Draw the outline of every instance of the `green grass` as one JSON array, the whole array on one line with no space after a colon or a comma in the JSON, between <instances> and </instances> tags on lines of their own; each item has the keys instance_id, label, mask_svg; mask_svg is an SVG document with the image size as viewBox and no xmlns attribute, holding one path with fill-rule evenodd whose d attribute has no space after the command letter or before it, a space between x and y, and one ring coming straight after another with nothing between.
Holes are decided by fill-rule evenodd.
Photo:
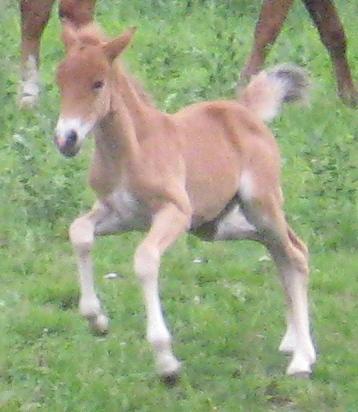
<instances>
[{"instance_id":1,"label":"green grass","mask_svg":"<svg viewBox=\"0 0 358 412\"><path fill-rule=\"evenodd\" d=\"M0 411L23 411L325 411L358 411L357 348L358 337L357 314L357 168L357 112L342 105L336 96L330 61L302 5L297 2L266 64L290 61L303 65L311 72L315 85L310 108L289 107L272 126L282 147L284 189L288 216L296 230L307 242L311 251L311 305L315 339L319 350L318 362L311 380L301 381L285 377L284 372L288 360L276 351L284 329L283 298L272 263L259 260L266 253L262 247L246 242L207 244L189 236L180 240L164 258L161 277L162 297L167 319L175 339L175 351L184 364L182 379L176 387L168 390L155 376L150 349L144 338L145 319L140 291L132 269L133 252L142 235L135 233L99 240L95 250L98 290L111 319L111 333L104 339L91 335L77 311L78 291L75 266L67 236L67 228L76 215L89 208L94 198L86 184L86 173L93 142L89 142L81 156L71 161L63 159L53 147L52 136L58 113L58 93L53 82L55 65L62 54L57 18L52 19L43 39L42 58L43 92L39 109L31 113L17 111L16 97L19 74L19 17L16 4L6 1L0 6L0 45L2 52L0 71L1 132L0 151ZM129 25L138 25L135 43L127 55L128 64L153 93L160 108L172 111L193 101L231 96L238 74L249 51L260 2L240 1L159 1L103 1L98 3L98 18L109 33L116 34ZM354 16L358 13L357 2L338 0L337 4L349 38L349 56L353 69L358 67L358 41ZM111 270L123 275L113 282L102 278ZM195 257L208 258L207 263L197 264L192 262Z\"/></svg>"}]
</instances>

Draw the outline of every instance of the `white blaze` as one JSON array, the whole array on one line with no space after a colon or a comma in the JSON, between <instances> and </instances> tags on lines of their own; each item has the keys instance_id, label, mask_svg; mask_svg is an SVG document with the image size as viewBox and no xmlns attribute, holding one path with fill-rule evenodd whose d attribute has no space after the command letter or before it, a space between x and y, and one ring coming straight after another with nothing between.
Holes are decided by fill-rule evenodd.
<instances>
[{"instance_id":1,"label":"white blaze","mask_svg":"<svg viewBox=\"0 0 358 412\"><path fill-rule=\"evenodd\" d=\"M91 131L94 125L93 122L84 122L79 118L66 118L60 117L57 124L56 129L56 134L59 142L61 145L61 141L66 139L66 135L72 130L76 131L78 138L78 144L82 143L87 134Z\"/></svg>"}]
</instances>

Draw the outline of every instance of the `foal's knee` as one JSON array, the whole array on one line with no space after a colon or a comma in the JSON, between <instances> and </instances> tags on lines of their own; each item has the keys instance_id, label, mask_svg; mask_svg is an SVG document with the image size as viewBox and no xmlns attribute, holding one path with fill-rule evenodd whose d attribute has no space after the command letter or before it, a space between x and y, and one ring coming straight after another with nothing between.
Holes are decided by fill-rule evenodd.
<instances>
[{"instance_id":1,"label":"foal's knee","mask_svg":"<svg viewBox=\"0 0 358 412\"><path fill-rule=\"evenodd\" d=\"M306 256L298 249L292 246L289 246L287 256L287 264L283 264L285 276L291 278L293 275L298 277L305 284L307 284L309 279L309 269L308 260Z\"/></svg>"},{"instance_id":2,"label":"foal's knee","mask_svg":"<svg viewBox=\"0 0 358 412\"><path fill-rule=\"evenodd\" d=\"M308 260L306 256L300 251L299 252L296 248L294 259L293 260L295 268L297 268L298 272L305 278L308 278L309 274L309 269Z\"/></svg>"},{"instance_id":3,"label":"foal's knee","mask_svg":"<svg viewBox=\"0 0 358 412\"><path fill-rule=\"evenodd\" d=\"M74 248L78 253L82 254L89 253L92 247L94 240L94 235L93 224L89 220L82 218L78 218L72 223L69 229L69 236L72 244Z\"/></svg>"},{"instance_id":4,"label":"foal's knee","mask_svg":"<svg viewBox=\"0 0 358 412\"><path fill-rule=\"evenodd\" d=\"M140 281L143 283L156 277L158 273L160 258L158 250L150 245L146 243L142 243L137 249L134 258L134 265L135 271Z\"/></svg>"}]
</instances>

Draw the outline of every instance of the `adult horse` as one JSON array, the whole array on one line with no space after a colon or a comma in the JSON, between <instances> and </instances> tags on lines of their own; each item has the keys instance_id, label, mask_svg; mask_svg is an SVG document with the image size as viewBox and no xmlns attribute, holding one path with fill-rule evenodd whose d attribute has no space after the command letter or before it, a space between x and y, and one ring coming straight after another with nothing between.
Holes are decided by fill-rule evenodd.
<instances>
[{"instance_id":1,"label":"adult horse","mask_svg":"<svg viewBox=\"0 0 358 412\"><path fill-rule=\"evenodd\" d=\"M338 93L344 103L354 106L358 103L358 93L353 82L351 73L347 59L346 52L347 44L343 26L333 3L331 0L302 0L319 32L321 40L329 53L335 71L338 91ZM262 69L266 55L270 47L275 41L287 16L289 10L293 4L293 0L264 0L260 15L256 26L253 46L251 53L241 74L242 79L248 79Z\"/></svg>"},{"instance_id":2,"label":"adult horse","mask_svg":"<svg viewBox=\"0 0 358 412\"><path fill-rule=\"evenodd\" d=\"M37 103L40 89L39 80L39 56L41 36L49 19L53 4L55 0L21 0L21 31L22 35L21 50L22 83L20 95L20 106L31 107ZM339 95L346 104L356 105L358 98L358 94L354 86L346 55L346 40L344 30L334 6L331 0L303 0L303 1L319 31L323 43L329 52L335 70ZM262 68L269 46L274 42L280 31L294 0L264 0L260 16L255 31L255 38L251 54L242 73L242 78L247 79L252 75L257 73ZM91 21L93 17L96 0L60 0L59 13L61 19L65 19L77 27L84 25Z\"/></svg>"},{"instance_id":3,"label":"adult horse","mask_svg":"<svg viewBox=\"0 0 358 412\"><path fill-rule=\"evenodd\" d=\"M22 81L20 95L20 105L24 107L32 107L37 103L40 89L39 78L39 63L41 36L48 22L51 12L55 0L20 0L21 26L21 67ZM96 0L60 0L59 7L59 15L61 19L69 22L77 28L88 23L92 20Z\"/></svg>"}]
</instances>

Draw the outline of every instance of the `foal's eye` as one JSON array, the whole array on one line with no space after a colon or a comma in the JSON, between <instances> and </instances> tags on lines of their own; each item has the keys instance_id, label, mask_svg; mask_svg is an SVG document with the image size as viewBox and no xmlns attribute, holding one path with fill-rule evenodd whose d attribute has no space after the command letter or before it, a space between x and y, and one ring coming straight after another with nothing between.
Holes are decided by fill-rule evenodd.
<instances>
[{"instance_id":1,"label":"foal's eye","mask_svg":"<svg viewBox=\"0 0 358 412\"><path fill-rule=\"evenodd\" d=\"M96 91L101 90L99 89L103 88L104 84L104 81L98 80L100 81L95 81L92 86L92 89Z\"/></svg>"}]
</instances>

